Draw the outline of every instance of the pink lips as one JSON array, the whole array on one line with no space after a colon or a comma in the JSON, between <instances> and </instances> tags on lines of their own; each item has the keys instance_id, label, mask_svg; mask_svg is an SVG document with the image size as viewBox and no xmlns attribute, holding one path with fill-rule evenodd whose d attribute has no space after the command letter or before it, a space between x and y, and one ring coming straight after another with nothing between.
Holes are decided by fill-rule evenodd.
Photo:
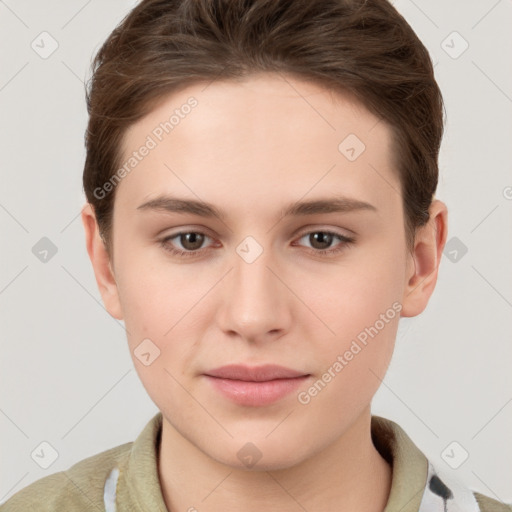
<instances>
[{"instance_id":1,"label":"pink lips","mask_svg":"<svg viewBox=\"0 0 512 512\"><path fill-rule=\"evenodd\" d=\"M308 379L310 375L284 367L276 365L266 365L255 367L234 364L225 366L206 372L205 376L215 389L234 402L240 405L261 406L270 404L282 398L296 389Z\"/></svg>"}]
</instances>

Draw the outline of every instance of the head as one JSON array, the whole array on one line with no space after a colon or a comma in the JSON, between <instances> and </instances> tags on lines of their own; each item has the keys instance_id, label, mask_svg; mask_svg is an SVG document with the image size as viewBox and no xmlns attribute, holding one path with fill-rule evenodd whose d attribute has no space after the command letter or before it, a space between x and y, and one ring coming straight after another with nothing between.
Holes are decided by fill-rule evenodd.
<instances>
[{"instance_id":1,"label":"head","mask_svg":"<svg viewBox=\"0 0 512 512\"><path fill-rule=\"evenodd\" d=\"M142 383L173 429L215 460L241 466L236 452L249 440L259 447L268 467L287 467L324 449L368 409L391 358L400 316L416 316L424 310L435 286L440 257L446 238L447 207L434 198L438 177L438 156L443 130L443 104L428 52L404 19L387 0L315 1L142 0L112 33L97 54L87 96L90 119L86 136L87 153L83 180L87 203L82 215L90 258L105 306L112 316L125 322L131 354ZM308 376L296 391L264 406L235 403L216 390L206 376L213 369L233 362L252 366L271 363L289 367ZM295 412L271 435L267 435L292 408ZM151 353L143 363L140 351Z\"/></svg>"}]
</instances>

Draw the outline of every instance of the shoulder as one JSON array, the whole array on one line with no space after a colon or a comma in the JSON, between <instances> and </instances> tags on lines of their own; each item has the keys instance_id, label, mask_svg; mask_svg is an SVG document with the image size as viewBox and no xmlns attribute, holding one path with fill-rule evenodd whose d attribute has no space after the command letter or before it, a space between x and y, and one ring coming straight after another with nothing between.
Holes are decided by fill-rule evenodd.
<instances>
[{"instance_id":1,"label":"shoulder","mask_svg":"<svg viewBox=\"0 0 512 512\"><path fill-rule=\"evenodd\" d=\"M507 504L476 492L474 492L474 496L477 501L481 512L512 512L512 504Z\"/></svg>"},{"instance_id":2,"label":"shoulder","mask_svg":"<svg viewBox=\"0 0 512 512\"><path fill-rule=\"evenodd\" d=\"M0 512L23 512L27 511L42 512L51 512L63 510L70 512L89 510L104 510L104 503L103 496L105 481L112 469L126 464L128 459L133 442L129 442L91 456L76 463L68 469L44 477L30 484L16 493L0 506Z\"/></svg>"}]
</instances>

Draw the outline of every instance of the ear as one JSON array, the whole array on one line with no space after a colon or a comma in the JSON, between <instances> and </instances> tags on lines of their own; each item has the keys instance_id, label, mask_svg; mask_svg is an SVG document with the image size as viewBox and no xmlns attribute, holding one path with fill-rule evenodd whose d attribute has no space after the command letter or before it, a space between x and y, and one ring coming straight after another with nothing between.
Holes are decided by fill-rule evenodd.
<instances>
[{"instance_id":1,"label":"ear","mask_svg":"<svg viewBox=\"0 0 512 512\"><path fill-rule=\"evenodd\" d=\"M117 319L122 320L123 316L116 282L109 256L104 243L99 233L99 229L94 211L91 204L87 202L82 209L81 217L85 232L86 246L93 268L97 284L105 306L110 315Z\"/></svg>"},{"instance_id":2,"label":"ear","mask_svg":"<svg viewBox=\"0 0 512 512\"><path fill-rule=\"evenodd\" d=\"M401 317L412 317L421 313L426 307L435 287L437 281L438 271L447 237L447 206L439 200L434 200L429 209L430 217L428 223L416 230L413 253L408 256L408 262L406 274L406 284L403 295Z\"/></svg>"}]
</instances>

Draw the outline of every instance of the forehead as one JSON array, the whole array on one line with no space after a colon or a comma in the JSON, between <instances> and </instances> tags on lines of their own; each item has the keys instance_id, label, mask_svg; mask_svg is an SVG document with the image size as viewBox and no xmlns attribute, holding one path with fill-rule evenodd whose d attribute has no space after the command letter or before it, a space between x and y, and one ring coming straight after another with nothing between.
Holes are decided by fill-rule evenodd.
<instances>
[{"instance_id":1,"label":"forehead","mask_svg":"<svg viewBox=\"0 0 512 512\"><path fill-rule=\"evenodd\" d=\"M118 186L119 199L132 205L165 192L176 194L177 190L190 197L208 197L208 202L225 201L228 193L241 204L250 196L255 201L264 200L266 208L273 199L297 199L307 194L324 193L334 190L370 202L381 203L399 190L399 183L391 162L391 129L350 96L332 92L317 84L284 75L262 74L239 81L199 82L167 96L147 115L128 129L123 140L122 163L127 163L133 153L144 145L152 147L129 171Z\"/></svg>"}]
</instances>

